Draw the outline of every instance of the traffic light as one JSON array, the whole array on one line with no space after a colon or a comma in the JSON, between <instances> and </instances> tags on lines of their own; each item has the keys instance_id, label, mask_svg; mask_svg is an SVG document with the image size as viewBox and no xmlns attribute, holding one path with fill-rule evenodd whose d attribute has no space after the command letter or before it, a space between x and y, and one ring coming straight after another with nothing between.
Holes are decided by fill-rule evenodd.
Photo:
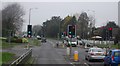
<instances>
[{"instance_id":1,"label":"traffic light","mask_svg":"<svg viewBox=\"0 0 120 66\"><path fill-rule=\"evenodd\" d=\"M62 32L62 37L65 37L67 35L66 32Z\"/></svg>"},{"instance_id":2,"label":"traffic light","mask_svg":"<svg viewBox=\"0 0 120 66\"><path fill-rule=\"evenodd\" d=\"M75 36L75 32L76 31L75 27L76 29L75 25L69 25L68 32L70 38L74 38Z\"/></svg>"},{"instance_id":3,"label":"traffic light","mask_svg":"<svg viewBox=\"0 0 120 66\"><path fill-rule=\"evenodd\" d=\"M112 38L112 28L108 28L109 32L109 37Z\"/></svg>"},{"instance_id":4,"label":"traffic light","mask_svg":"<svg viewBox=\"0 0 120 66\"><path fill-rule=\"evenodd\" d=\"M32 35L32 25L28 25L27 28L27 36L30 38Z\"/></svg>"}]
</instances>

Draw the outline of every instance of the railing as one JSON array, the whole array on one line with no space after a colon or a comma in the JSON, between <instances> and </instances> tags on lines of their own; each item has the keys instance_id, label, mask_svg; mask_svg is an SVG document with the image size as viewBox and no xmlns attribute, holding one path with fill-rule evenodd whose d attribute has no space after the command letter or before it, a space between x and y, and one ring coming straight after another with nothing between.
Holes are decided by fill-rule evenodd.
<instances>
[{"instance_id":1,"label":"railing","mask_svg":"<svg viewBox=\"0 0 120 66\"><path fill-rule=\"evenodd\" d=\"M22 55L8 66L16 66L20 64L23 64L31 57L32 53L32 49L29 49L27 52Z\"/></svg>"}]
</instances>

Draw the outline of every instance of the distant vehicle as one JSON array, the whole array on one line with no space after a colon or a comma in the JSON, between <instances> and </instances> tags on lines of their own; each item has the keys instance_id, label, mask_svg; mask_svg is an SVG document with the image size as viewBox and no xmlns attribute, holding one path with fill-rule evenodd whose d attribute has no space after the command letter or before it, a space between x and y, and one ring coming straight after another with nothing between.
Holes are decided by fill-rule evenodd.
<instances>
[{"instance_id":1,"label":"distant vehicle","mask_svg":"<svg viewBox=\"0 0 120 66\"><path fill-rule=\"evenodd\" d=\"M42 42L46 42L46 38L42 38L41 41Z\"/></svg>"},{"instance_id":2,"label":"distant vehicle","mask_svg":"<svg viewBox=\"0 0 120 66\"><path fill-rule=\"evenodd\" d=\"M36 37L38 38L36 39L41 40L41 37L39 36Z\"/></svg>"},{"instance_id":3,"label":"distant vehicle","mask_svg":"<svg viewBox=\"0 0 120 66\"><path fill-rule=\"evenodd\" d=\"M72 45L70 46L75 47L77 46L77 39L76 38L72 38L68 40L68 46Z\"/></svg>"},{"instance_id":4,"label":"distant vehicle","mask_svg":"<svg viewBox=\"0 0 120 66\"><path fill-rule=\"evenodd\" d=\"M78 44L79 45L83 45L84 47L85 43L81 40L77 40Z\"/></svg>"},{"instance_id":5,"label":"distant vehicle","mask_svg":"<svg viewBox=\"0 0 120 66\"><path fill-rule=\"evenodd\" d=\"M87 49L85 48L89 48L93 47L93 44L91 43L85 43L84 48Z\"/></svg>"},{"instance_id":6,"label":"distant vehicle","mask_svg":"<svg viewBox=\"0 0 120 66\"><path fill-rule=\"evenodd\" d=\"M95 60L103 60L105 56L105 51L101 48L90 48L87 52L86 50L87 54L85 55L85 59L89 61L97 59Z\"/></svg>"},{"instance_id":7,"label":"distant vehicle","mask_svg":"<svg viewBox=\"0 0 120 66\"><path fill-rule=\"evenodd\" d=\"M120 49L116 49L108 51L108 53L106 55L104 59L104 66L120 66Z\"/></svg>"}]
</instances>

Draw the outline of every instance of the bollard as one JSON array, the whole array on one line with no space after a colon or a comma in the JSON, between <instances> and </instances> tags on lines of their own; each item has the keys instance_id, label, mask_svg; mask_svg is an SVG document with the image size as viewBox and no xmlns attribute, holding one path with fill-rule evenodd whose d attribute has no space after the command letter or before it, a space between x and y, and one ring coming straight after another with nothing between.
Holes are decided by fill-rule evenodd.
<instances>
[{"instance_id":1,"label":"bollard","mask_svg":"<svg viewBox=\"0 0 120 66\"><path fill-rule=\"evenodd\" d=\"M78 61L79 60L78 57L78 51L74 51L74 61Z\"/></svg>"},{"instance_id":2,"label":"bollard","mask_svg":"<svg viewBox=\"0 0 120 66\"><path fill-rule=\"evenodd\" d=\"M62 44L63 49L64 48L64 44Z\"/></svg>"},{"instance_id":3,"label":"bollard","mask_svg":"<svg viewBox=\"0 0 120 66\"><path fill-rule=\"evenodd\" d=\"M70 56L70 49L71 48L67 47L67 56Z\"/></svg>"},{"instance_id":4,"label":"bollard","mask_svg":"<svg viewBox=\"0 0 120 66\"><path fill-rule=\"evenodd\" d=\"M55 47L55 45L53 43L53 47Z\"/></svg>"}]
</instances>

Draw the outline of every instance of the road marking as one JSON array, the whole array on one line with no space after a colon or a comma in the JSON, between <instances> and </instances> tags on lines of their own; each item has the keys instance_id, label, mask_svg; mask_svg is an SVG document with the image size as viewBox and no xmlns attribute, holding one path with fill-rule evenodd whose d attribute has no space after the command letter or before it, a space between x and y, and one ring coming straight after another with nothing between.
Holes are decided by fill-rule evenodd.
<instances>
[{"instance_id":1,"label":"road marking","mask_svg":"<svg viewBox=\"0 0 120 66\"><path fill-rule=\"evenodd\" d=\"M74 66L76 66L71 62L70 64Z\"/></svg>"},{"instance_id":2,"label":"road marking","mask_svg":"<svg viewBox=\"0 0 120 66\"><path fill-rule=\"evenodd\" d=\"M83 63L88 66L90 66L86 63Z\"/></svg>"}]
</instances>

